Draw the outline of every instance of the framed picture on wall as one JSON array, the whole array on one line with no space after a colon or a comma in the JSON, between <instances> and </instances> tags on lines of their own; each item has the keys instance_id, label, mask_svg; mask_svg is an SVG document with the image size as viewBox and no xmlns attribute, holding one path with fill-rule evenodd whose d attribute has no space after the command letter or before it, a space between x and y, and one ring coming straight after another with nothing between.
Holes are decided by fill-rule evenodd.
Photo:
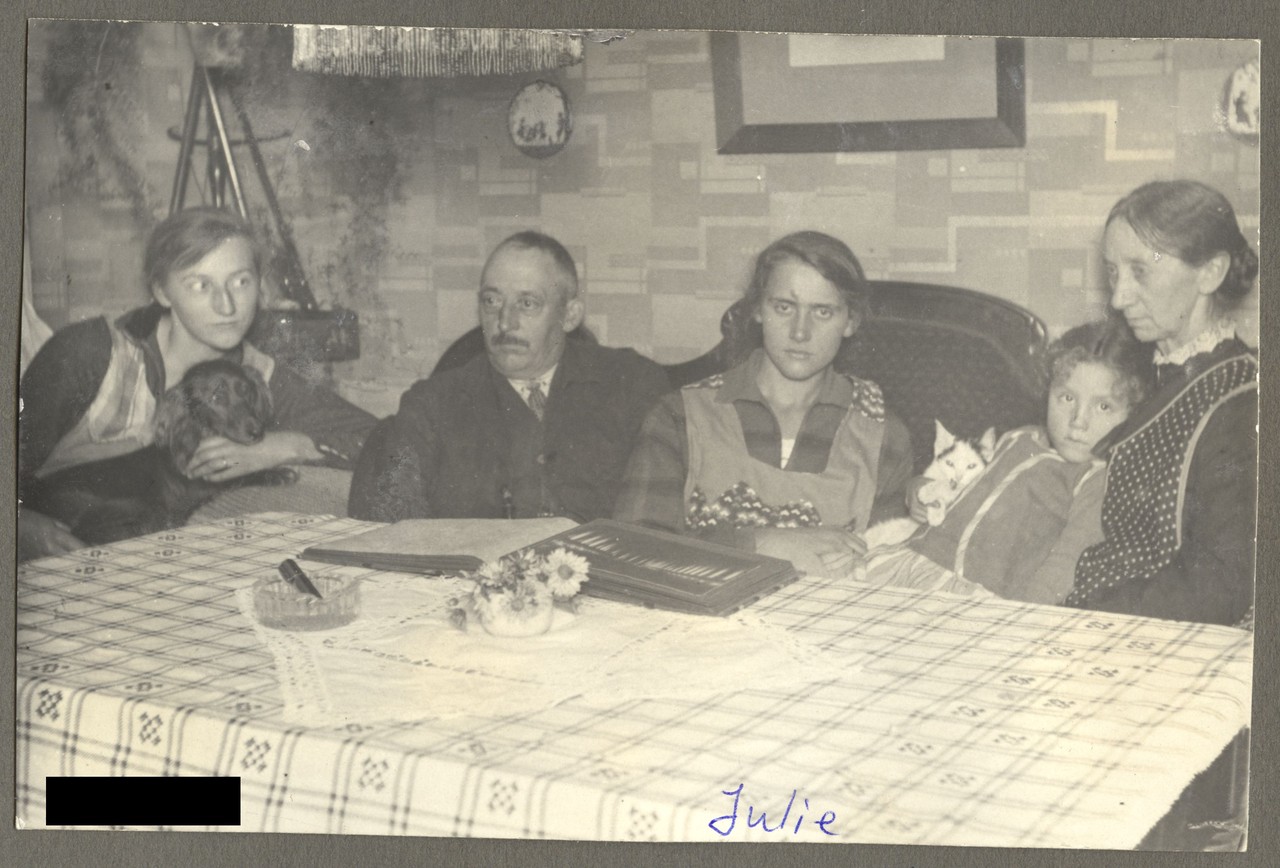
<instances>
[{"instance_id":1,"label":"framed picture on wall","mask_svg":"<svg viewBox=\"0 0 1280 868\"><path fill-rule=\"evenodd\" d=\"M1020 147L1025 144L1024 44L1021 38L967 38L938 36L868 37L833 34L764 34L716 32L710 35L718 152L725 154L924 150Z\"/></svg>"}]
</instances>

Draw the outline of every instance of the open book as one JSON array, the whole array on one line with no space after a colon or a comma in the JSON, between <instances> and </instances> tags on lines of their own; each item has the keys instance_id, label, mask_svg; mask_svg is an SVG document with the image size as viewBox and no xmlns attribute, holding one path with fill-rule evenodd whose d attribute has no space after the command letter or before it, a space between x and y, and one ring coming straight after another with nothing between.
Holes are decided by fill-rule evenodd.
<instances>
[{"instance_id":1,"label":"open book","mask_svg":"<svg viewBox=\"0 0 1280 868\"><path fill-rule=\"evenodd\" d=\"M529 546L577 525L566 517L513 520L459 519L413 519L400 521L320 546L309 547L300 553L299 558L347 566L356 566L400 572L434 574L459 573L477 569L486 561L495 560L512 551Z\"/></svg>"}]
</instances>

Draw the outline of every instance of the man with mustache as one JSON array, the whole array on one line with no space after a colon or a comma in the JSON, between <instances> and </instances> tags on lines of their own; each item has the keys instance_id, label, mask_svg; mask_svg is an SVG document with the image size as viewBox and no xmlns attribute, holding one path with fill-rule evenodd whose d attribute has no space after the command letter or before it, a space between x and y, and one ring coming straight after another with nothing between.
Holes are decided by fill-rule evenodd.
<instances>
[{"instance_id":1,"label":"man with mustache","mask_svg":"<svg viewBox=\"0 0 1280 868\"><path fill-rule=\"evenodd\" d=\"M482 273L478 301L485 351L459 367L433 374L407 390L379 454L361 457L353 482L349 513L356 518L389 521L411 518L518 518L558 515L584 521L609 515L635 437L649 409L670 386L662 367L632 350L601 347L588 340L566 338L584 319L574 260L558 241L538 232L521 232L502 241L490 255Z\"/></svg>"}]
</instances>

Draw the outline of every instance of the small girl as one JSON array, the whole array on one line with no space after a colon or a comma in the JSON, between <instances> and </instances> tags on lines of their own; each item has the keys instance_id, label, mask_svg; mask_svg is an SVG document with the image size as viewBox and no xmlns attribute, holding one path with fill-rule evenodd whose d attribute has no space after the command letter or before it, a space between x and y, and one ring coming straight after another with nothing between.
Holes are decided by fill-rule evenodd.
<instances>
[{"instance_id":1,"label":"small girl","mask_svg":"<svg viewBox=\"0 0 1280 868\"><path fill-rule=\"evenodd\" d=\"M904 543L873 553L867 564L868 583L1001 597L1039 603L1059 604L1071 589L1076 562L1083 549L1102 539L1101 508L1105 477L1105 462L1095 457L1095 447L1146 397L1155 379L1150 350L1137 342L1127 328L1115 321L1100 321L1072 328L1051 347L1048 358L1050 379L1046 425L1018 428L1001 436L987 470L951 505L940 525L924 527Z\"/></svg>"}]
</instances>

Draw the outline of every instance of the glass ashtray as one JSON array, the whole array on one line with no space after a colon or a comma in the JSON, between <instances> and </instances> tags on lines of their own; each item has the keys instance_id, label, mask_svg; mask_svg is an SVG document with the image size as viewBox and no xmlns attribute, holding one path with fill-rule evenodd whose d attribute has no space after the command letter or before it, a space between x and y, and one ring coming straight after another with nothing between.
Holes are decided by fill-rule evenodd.
<instances>
[{"instance_id":1,"label":"glass ashtray","mask_svg":"<svg viewBox=\"0 0 1280 868\"><path fill-rule=\"evenodd\" d=\"M359 580L333 573L310 573L309 577L323 598L300 591L276 575L260 578L253 586L253 598L256 617L263 626L275 629L301 631L333 629L351 623L359 615Z\"/></svg>"}]
</instances>

